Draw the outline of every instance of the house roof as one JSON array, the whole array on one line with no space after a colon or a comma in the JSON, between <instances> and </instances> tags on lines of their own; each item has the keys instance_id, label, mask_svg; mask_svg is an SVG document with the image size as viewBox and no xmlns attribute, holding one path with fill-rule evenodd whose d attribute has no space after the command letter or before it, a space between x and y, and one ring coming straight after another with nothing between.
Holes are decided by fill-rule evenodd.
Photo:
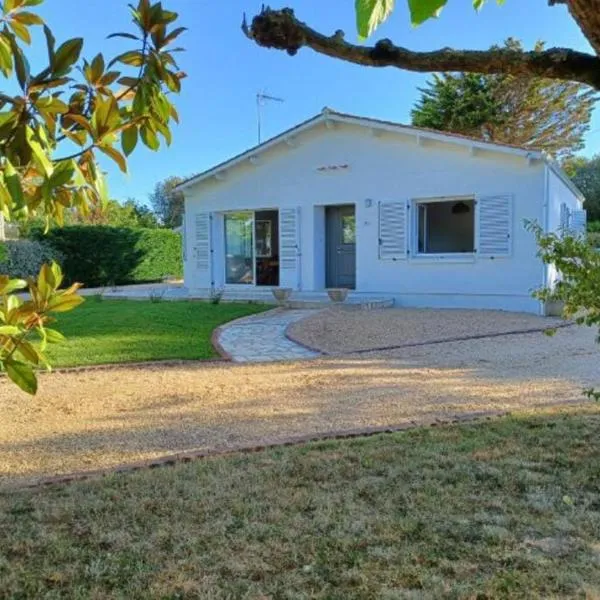
<instances>
[{"instance_id":1,"label":"house roof","mask_svg":"<svg viewBox=\"0 0 600 600\"><path fill-rule=\"evenodd\" d=\"M583 199L581 192L577 189L562 169L543 152L539 150L505 143L488 142L477 138L460 134L406 125L395 122L338 112L326 107L320 113L273 137L260 144L256 145L229 159L183 181L175 189L181 191L236 166L246 160L257 158L262 153L281 143L292 143L293 137L302 132L322 124L337 123L355 125L379 131L384 131L413 135L418 138L434 140L466 146L473 148L510 154L545 161L549 166L570 188L577 196Z\"/></svg>"}]
</instances>

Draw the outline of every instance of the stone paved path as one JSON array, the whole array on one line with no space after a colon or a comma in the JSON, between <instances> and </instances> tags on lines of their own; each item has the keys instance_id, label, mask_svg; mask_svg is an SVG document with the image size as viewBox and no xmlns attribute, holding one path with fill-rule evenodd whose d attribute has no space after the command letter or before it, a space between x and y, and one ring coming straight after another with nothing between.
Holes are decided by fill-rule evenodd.
<instances>
[{"instance_id":1,"label":"stone paved path","mask_svg":"<svg viewBox=\"0 0 600 600\"><path fill-rule=\"evenodd\" d=\"M253 362L307 359L318 357L320 353L312 351L292 341L285 336L285 330L290 324L315 314L315 310L305 309L271 312L238 320L222 327L219 332L217 339L222 348L228 353L234 362Z\"/></svg>"}]
</instances>

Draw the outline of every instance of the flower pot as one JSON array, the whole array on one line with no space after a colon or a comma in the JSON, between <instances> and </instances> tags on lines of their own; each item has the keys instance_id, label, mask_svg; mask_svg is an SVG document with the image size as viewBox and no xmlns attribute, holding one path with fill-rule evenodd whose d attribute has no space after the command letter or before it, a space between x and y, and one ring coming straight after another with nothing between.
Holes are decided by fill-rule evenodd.
<instances>
[{"instance_id":1,"label":"flower pot","mask_svg":"<svg viewBox=\"0 0 600 600\"><path fill-rule=\"evenodd\" d=\"M348 294L348 289L344 288L330 288L332 289L327 289L327 293L330 299L334 303L342 303L346 301Z\"/></svg>"},{"instance_id":2,"label":"flower pot","mask_svg":"<svg viewBox=\"0 0 600 600\"><path fill-rule=\"evenodd\" d=\"M275 299L281 304L285 303L289 298L292 292L292 288L272 288L272 293Z\"/></svg>"}]
</instances>

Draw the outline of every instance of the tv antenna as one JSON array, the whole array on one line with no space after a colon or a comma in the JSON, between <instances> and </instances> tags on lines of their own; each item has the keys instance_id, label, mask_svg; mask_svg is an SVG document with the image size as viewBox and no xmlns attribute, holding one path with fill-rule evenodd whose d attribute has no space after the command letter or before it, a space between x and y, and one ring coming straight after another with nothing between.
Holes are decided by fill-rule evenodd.
<instances>
[{"instance_id":1,"label":"tv antenna","mask_svg":"<svg viewBox=\"0 0 600 600\"><path fill-rule=\"evenodd\" d=\"M284 99L266 94L266 93L259 92L256 94L257 116L257 132L258 144L260 144L262 140L262 121L261 108L268 102L277 102L282 103L285 101Z\"/></svg>"}]
</instances>

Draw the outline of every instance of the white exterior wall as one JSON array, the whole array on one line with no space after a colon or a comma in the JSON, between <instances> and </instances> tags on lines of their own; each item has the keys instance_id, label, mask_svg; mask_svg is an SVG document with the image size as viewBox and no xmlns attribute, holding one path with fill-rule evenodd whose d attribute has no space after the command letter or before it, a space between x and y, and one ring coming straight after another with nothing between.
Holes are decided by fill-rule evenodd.
<instances>
[{"instance_id":1,"label":"white exterior wall","mask_svg":"<svg viewBox=\"0 0 600 600\"><path fill-rule=\"evenodd\" d=\"M561 226L561 206L565 204L568 210L578 210L583 208L583 202L559 176L548 166L546 166L548 208L547 212L546 229L548 233L559 231ZM544 281L546 286L552 287L558 279L558 274L554 265L546 265L544 268Z\"/></svg>"},{"instance_id":2,"label":"white exterior wall","mask_svg":"<svg viewBox=\"0 0 600 600\"><path fill-rule=\"evenodd\" d=\"M478 150L472 155L468 147L426 140L419 146L414 136L383 132L373 136L367 128L336 124L332 130L320 125L297 136L297 145L292 147L283 143L258 155L256 165L247 161L226 171L224 180L213 178L185 188L187 259L185 266L185 283L190 289L210 287L212 280L206 275L200 277L193 263L194 215L205 210L213 213L213 283L222 286L224 278L222 211L232 210L300 207L301 233L301 271L299 279L303 290L323 290L325 281L325 247L324 206L334 204L355 204L356 211L356 291L392 295L400 306L496 308L519 311L540 312L539 302L531 298L530 291L544 283L544 270L536 254L535 240L522 226L525 218L544 223L545 165L538 161L529 163L525 157ZM512 254L504 258L447 258L417 257L394 261L379 259L378 202L442 196L490 195L510 193L513 197ZM322 167L348 165L347 169L318 171Z\"/></svg>"}]
</instances>

